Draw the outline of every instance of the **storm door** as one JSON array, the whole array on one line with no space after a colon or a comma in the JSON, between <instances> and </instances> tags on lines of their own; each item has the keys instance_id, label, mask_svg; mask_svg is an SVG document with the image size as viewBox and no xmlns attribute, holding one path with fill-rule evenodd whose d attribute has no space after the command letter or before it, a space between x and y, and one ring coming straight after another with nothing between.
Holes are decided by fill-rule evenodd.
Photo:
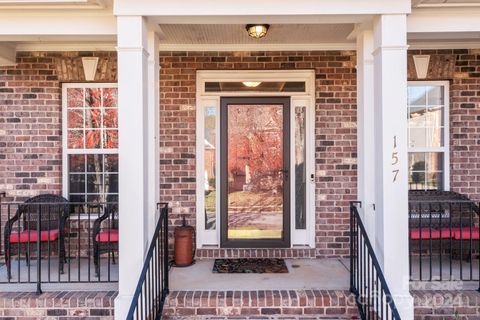
<instances>
[{"instance_id":1,"label":"storm door","mask_svg":"<svg viewBox=\"0 0 480 320\"><path fill-rule=\"evenodd\" d=\"M290 241L290 165L289 161L290 157L290 97L226 97L221 99L220 120L221 165L220 169L221 189L220 209L221 227L221 247L254 248L290 247Z\"/></svg>"}]
</instances>

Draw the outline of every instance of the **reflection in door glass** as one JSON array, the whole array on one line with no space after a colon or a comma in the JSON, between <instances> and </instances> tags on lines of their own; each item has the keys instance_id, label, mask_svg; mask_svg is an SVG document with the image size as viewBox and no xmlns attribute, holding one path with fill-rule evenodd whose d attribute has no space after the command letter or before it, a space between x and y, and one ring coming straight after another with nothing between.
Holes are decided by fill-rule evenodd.
<instances>
[{"instance_id":1,"label":"reflection in door glass","mask_svg":"<svg viewBox=\"0 0 480 320\"><path fill-rule=\"evenodd\" d=\"M205 192L205 230L216 230L216 135L215 131L216 123L216 112L215 107L206 107L204 117L205 121L204 125L205 129L204 134L204 158L205 162L204 166L205 184L204 188Z\"/></svg>"},{"instance_id":2,"label":"reflection in door glass","mask_svg":"<svg viewBox=\"0 0 480 320\"><path fill-rule=\"evenodd\" d=\"M306 107L296 107L295 110L295 229L306 229L306 180L305 145L306 111Z\"/></svg>"},{"instance_id":3,"label":"reflection in door glass","mask_svg":"<svg viewBox=\"0 0 480 320\"><path fill-rule=\"evenodd\" d=\"M283 151L283 105L228 105L227 139L227 157L228 187L227 191L228 203L228 239L283 239L283 202L284 174L282 170L284 166Z\"/></svg>"}]
</instances>

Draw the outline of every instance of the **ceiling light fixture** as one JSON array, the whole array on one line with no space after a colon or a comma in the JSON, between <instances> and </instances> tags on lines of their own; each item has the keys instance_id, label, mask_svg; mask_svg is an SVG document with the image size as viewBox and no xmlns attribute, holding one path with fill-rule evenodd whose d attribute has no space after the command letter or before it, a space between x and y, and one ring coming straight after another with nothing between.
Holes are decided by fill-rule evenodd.
<instances>
[{"instance_id":1,"label":"ceiling light fixture","mask_svg":"<svg viewBox=\"0 0 480 320\"><path fill-rule=\"evenodd\" d=\"M261 83L261 82L245 81L247 82L243 82L241 83L247 87L254 88L260 85Z\"/></svg>"},{"instance_id":2,"label":"ceiling light fixture","mask_svg":"<svg viewBox=\"0 0 480 320\"><path fill-rule=\"evenodd\" d=\"M267 24L248 24L247 26L246 24L246 29L250 37L254 38L255 39L259 39L265 37L267 33L270 26Z\"/></svg>"}]
</instances>

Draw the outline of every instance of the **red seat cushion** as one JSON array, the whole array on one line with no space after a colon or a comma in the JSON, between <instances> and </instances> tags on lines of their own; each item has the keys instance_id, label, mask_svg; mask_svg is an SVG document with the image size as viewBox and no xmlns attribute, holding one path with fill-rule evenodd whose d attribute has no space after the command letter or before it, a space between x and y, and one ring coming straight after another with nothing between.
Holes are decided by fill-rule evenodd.
<instances>
[{"instance_id":1,"label":"red seat cushion","mask_svg":"<svg viewBox=\"0 0 480 320\"><path fill-rule=\"evenodd\" d=\"M13 232L10 236L10 243L16 243L20 242L21 243L36 242L37 240L37 231L33 230L25 230L19 233L17 232ZM59 236L59 232L58 228L53 230L45 230L40 232L40 242L53 241L57 240Z\"/></svg>"},{"instance_id":2,"label":"red seat cushion","mask_svg":"<svg viewBox=\"0 0 480 320\"><path fill-rule=\"evenodd\" d=\"M463 227L462 229L458 228L454 231L453 238L456 240L471 240L469 239L475 240L479 240L480 238L480 231L479 227L471 227L471 231L469 227Z\"/></svg>"},{"instance_id":3,"label":"red seat cushion","mask_svg":"<svg viewBox=\"0 0 480 320\"><path fill-rule=\"evenodd\" d=\"M436 228L432 228L430 233L430 228L415 228L410 230L410 237L412 240L429 239L447 239L454 235L454 231L452 229L451 234L449 229L447 228L442 228L442 230Z\"/></svg>"},{"instance_id":4,"label":"red seat cushion","mask_svg":"<svg viewBox=\"0 0 480 320\"><path fill-rule=\"evenodd\" d=\"M96 240L98 242L118 242L119 237L118 230L112 229L114 230L106 231L101 231L98 235L97 233Z\"/></svg>"}]
</instances>

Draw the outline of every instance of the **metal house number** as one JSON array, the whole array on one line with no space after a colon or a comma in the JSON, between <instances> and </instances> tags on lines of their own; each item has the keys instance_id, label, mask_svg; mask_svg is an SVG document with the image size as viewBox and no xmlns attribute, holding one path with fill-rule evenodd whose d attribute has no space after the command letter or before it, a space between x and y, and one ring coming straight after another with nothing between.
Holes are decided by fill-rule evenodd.
<instances>
[{"instance_id":1,"label":"metal house number","mask_svg":"<svg viewBox=\"0 0 480 320\"><path fill-rule=\"evenodd\" d=\"M394 145L392 155L392 161L393 171L392 169L393 177L393 182L396 182L397 177L399 173L399 169L396 168L399 162L398 154L397 149L397 140L395 135L394 137Z\"/></svg>"}]
</instances>

